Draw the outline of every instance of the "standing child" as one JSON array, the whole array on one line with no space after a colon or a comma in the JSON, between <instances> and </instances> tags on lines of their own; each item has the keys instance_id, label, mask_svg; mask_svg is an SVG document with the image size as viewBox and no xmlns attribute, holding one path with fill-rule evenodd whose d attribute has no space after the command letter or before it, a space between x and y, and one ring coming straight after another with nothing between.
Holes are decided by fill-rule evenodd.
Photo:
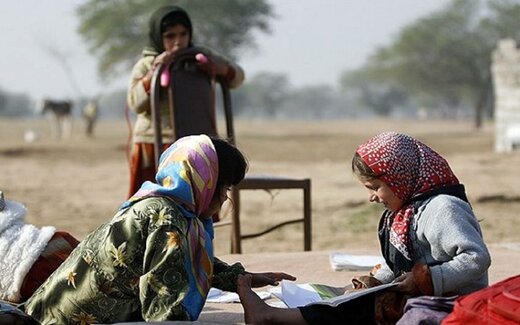
<instances>
[{"instance_id":1,"label":"standing child","mask_svg":"<svg viewBox=\"0 0 520 325\"><path fill-rule=\"evenodd\" d=\"M133 67L128 89L127 98L128 107L137 114L137 119L133 128L133 142L130 155L130 184L128 197L132 196L145 181L153 181L155 175L154 152L154 131L151 116L151 107L150 90L151 82L155 69L162 64L167 64L172 61L179 50L193 46L192 37L192 23L186 11L176 6L168 6L157 9L151 17L149 25L149 45L143 50L141 59ZM202 69L211 73L224 77L230 88L235 88L241 85L244 79L244 73L241 67L205 49L209 58L206 63L201 64ZM172 142L174 131L172 127L168 122L169 107L165 89L161 95L159 106L162 122L163 144L166 149Z\"/></svg>"},{"instance_id":2,"label":"standing child","mask_svg":"<svg viewBox=\"0 0 520 325\"><path fill-rule=\"evenodd\" d=\"M86 127L85 132L86 130L86 135L87 137L91 137L93 136L94 128L96 122L98 118L99 108L99 96L95 96L83 109L83 117L85 121Z\"/></svg>"},{"instance_id":3,"label":"standing child","mask_svg":"<svg viewBox=\"0 0 520 325\"><path fill-rule=\"evenodd\" d=\"M467 199L464 188L452 171L446 160L428 146L407 135L393 132L379 134L357 148L352 161L352 172L369 192L369 201L385 205L386 209L380 220L378 235L386 265L374 269L366 282L381 284L393 281L400 282L393 292L386 292L341 304L335 308L323 305L313 305L292 309L277 309L265 304L250 290L250 276L239 277L239 293L245 312L246 323L259 324L277 323L298 324L366 324L379 323L388 324L397 322L402 315L404 304L408 298L419 296L447 296L467 294L487 286L490 257L482 236L478 222Z\"/></svg>"}]
</instances>

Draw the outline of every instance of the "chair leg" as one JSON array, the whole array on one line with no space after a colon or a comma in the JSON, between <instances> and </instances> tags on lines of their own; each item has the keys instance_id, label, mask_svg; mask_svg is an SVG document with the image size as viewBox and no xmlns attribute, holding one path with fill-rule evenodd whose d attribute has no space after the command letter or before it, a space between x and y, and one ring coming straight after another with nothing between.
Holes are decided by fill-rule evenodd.
<instances>
[{"instance_id":1,"label":"chair leg","mask_svg":"<svg viewBox=\"0 0 520 325\"><path fill-rule=\"evenodd\" d=\"M304 251L311 251L312 242L311 223L311 190L310 179L303 190L304 198L304 208L303 206L304 212Z\"/></svg>"},{"instance_id":2,"label":"chair leg","mask_svg":"<svg viewBox=\"0 0 520 325\"><path fill-rule=\"evenodd\" d=\"M231 254L242 254L241 243L240 217L240 196L239 189L232 187L233 218L232 222L231 241Z\"/></svg>"}]
</instances>

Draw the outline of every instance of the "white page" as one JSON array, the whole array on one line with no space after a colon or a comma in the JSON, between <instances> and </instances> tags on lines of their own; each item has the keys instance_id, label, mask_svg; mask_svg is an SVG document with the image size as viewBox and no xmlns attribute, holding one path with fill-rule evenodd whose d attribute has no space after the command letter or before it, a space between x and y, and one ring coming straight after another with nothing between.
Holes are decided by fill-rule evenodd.
<instances>
[{"instance_id":1,"label":"white page","mask_svg":"<svg viewBox=\"0 0 520 325\"><path fill-rule=\"evenodd\" d=\"M214 288L210 288L206 301L214 303L227 303L240 302L238 294L233 292L224 291ZM268 291L253 291L263 300L268 299L271 295Z\"/></svg>"},{"instance_id":2,"label":"white page","mask_svg":"<svg viewBox=\"0 0 520 325\"><path fill-rule=\"evenodd\" d=\"M366 289L356 290L337 297L332 298L315 302L315 303L319 304L323 304L332 306L336 306L341 303L349 301L365 295L370 294L390 288L398 285L398 283L392 282L393 283L384 284L370 288Z\"/></svg>"},{"instance_id":3,"label":"white page","mask_svg":"<svg viewBox=\"0 0 520 325\"><path fill-rule=\"evenodd\" d=\"M282 280L280 287L270 289L271 293L285 303L289 308L293 308L310 304L324 304L332 306L336 306L340 303L348 301L364 295L388 289L397 285L399 283L389 283L366 289L352 291L348 293L335 297L324 300L318 293L309 283L301 284L297 284L291 281Z\"/></svg>"},{"instance_id":4,"label":"white page","mask_svg":"<svg viewBox=\"0 0 520 325\"><path fill-rule=\"evenodd\" d=\"M297 284L291 281L282 280L281 285L281 293L282 299L288 307L292 308L300 306L304 306L310 303L321 301L323 300L320 295L316 292L312 286L308 284Z\"/></svg>"}]
</instances>

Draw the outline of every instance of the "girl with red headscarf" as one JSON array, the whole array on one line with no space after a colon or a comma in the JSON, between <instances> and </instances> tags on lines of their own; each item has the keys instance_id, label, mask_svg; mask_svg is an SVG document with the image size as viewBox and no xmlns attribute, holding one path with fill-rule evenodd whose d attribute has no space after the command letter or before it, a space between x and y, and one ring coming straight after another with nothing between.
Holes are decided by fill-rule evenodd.
<instances>
[{"instance_id":1,"label":"girl with red headscarf","mask_svg":"<svg viewBox=\"0 0 520 325\"><path fill-rule=\"evenodd\" d=\"M239 293L245 310L246 322L256 324L286 322L293 324L394 324L403 316L403 307L409 298L420 296L433 296L428 299L444 306L448 311L435 316L438 321L450 310L445 297L467 294L487 286L490 257L482 236L480 227L466 196L464 187L452 171L447 161L431 148L410 136L394 132L386 132L375 136L357 148L352 161L352 170L360 182L368 191L370 202L383 204L386 209L381 218L378 233L385 264L376 266L371 274L352 280L356 288L365 288L395 281L399 284L393 290L366 296L333 307L325 305L311 305L294 309L276 309L255 298L249 288L250 276L239 277Z\"/></svg>"}]
</instances>

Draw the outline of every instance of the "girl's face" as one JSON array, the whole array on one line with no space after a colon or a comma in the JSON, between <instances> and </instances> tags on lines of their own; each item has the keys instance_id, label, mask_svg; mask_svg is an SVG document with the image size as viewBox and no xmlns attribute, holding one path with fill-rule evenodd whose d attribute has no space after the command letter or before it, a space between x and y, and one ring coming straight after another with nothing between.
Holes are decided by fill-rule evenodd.
<instances>
[{"instance_id":1,"label":"girl's face","mask_svg":"<svg viewBox=\"0 0 520 325\"><path fill-rule=\"evenodd\" d=\"M201 217L204 218L209 218L220 211L223 204L228 198L227 194L231 187L227 186L223 186L218 192L218 188L215 192L215 194L209 206L206 210L201 213Z\"/></svg>"},{"instance_id":2,"label":"girl's face","mask_svg":"<svg viewBox=\"0 0 520 325\"><path fill-rule=\"evenodd\" d=\"M166 28L165 32L162 33L162 37L163 45L165 51L173 52L174 53L181 49L188 47L190 39L190 34L188 29L184 25L176 24L178 25L171 26Z\"/></svg>"},{"instance_id":3,"label":"girl's face","mask_svg":"<svg viewBox=\"0 0 520 325\"><path fill-rule=\"evenodd\" d=\"M364 186L368 189L369 197L370 202L380 203L384 205L387 209L393 212L398 211L402 207L404 202L399 198L395 195L388 185L382 181L378 179L372 179L370 180L360 180L363 186Z\"/></svg>"}]
</instances>

